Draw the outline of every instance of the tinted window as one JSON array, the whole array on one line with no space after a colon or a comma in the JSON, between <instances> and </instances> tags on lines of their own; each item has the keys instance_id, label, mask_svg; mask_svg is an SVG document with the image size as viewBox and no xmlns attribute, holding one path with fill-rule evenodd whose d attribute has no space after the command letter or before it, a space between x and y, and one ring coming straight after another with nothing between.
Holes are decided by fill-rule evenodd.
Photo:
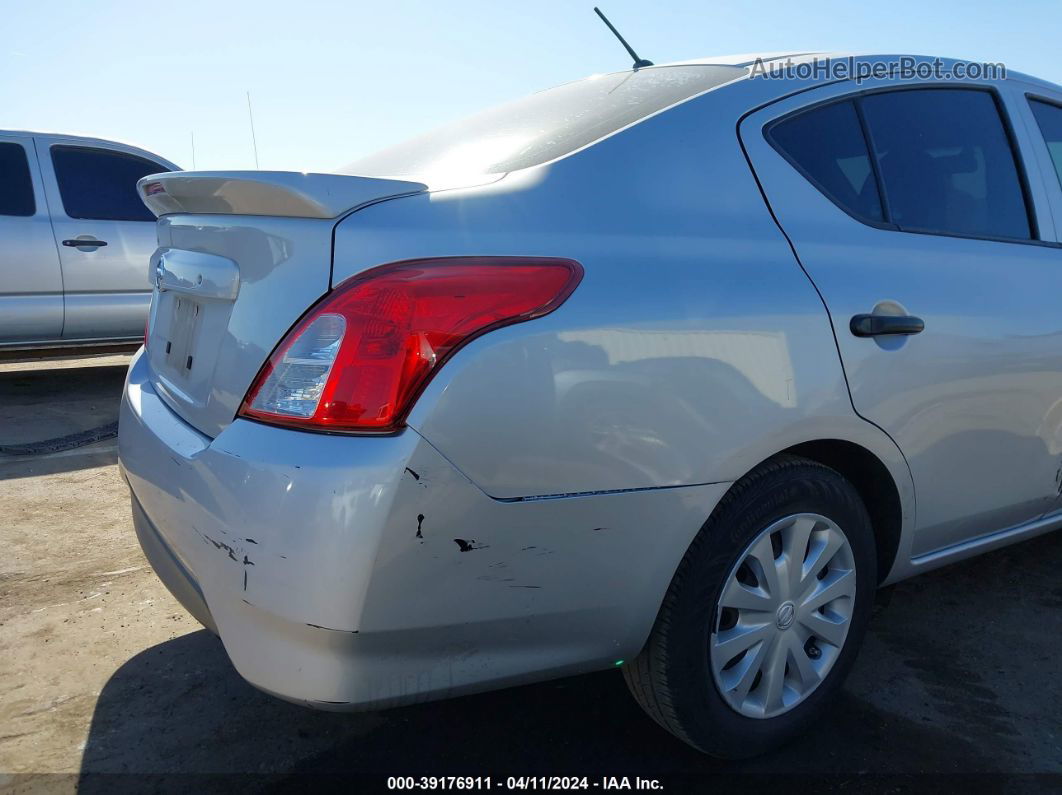
<instances>
[{"instance_id":1,"label":"tinted window","mask_svg":"<svg viewBox=\"0 0 1062 795\"><path fill-rule=\"evenodd\" d=\"M716 65L652 68L591 77L556 87L475 115L357 161L341 169L339 173L372 176L429 175L499 173L525 168L561 157L660 110L748 73L746 68Z\"/></svg>"},{"instance_id":2,"label":"tinted window","mask_svg":"<svg viewBox=\"0 0 1062 795\"><path fill-rule=\"evenodd\" d=\"M1029 101L1050 153L1056 173L1062 186L1062 108L1041 101Z\"/></svg>"},{"instance_id":3,"label":"tinted window","mask_svg":"<svg viewBox=\"0 0 1062 795\"><path fill-rule=\"evenodd\" d=\"M904 229L993 238L1030 238L1030 225L1013 151L992 94L986 91L934 89L901 91L868 95L861 100L869 133L878 161L891 221Z\"/></svg>"},{"instance_id":4,"label":"tinted window","mask_svg":"<svg viewBox=\"0 0 1062 795\"><path fill-rule=\"evenodd\" d=\"M35 203L32 182L26 152L22 145L3 141L0 145L0 215L17 216L31 216L35 214Z\"/></svg>"},{"instance_id":5,"label":"tinted window","mask_svg":"<svg viewBox=\"0 0 1062 795\"><path fill-rule=\"evenodd\" d=\"M155 217L142 202L136 190L136 183L142 176L169 170L159 164L133 155L107 150L67 146L52 146L51 154L65 212L70 218L108 220L155 221Z\"/></svg>"},{"instance_id":6,"label":"tinted window","mask_svg":"<svg viewBox=\"0 0 1062 795\"><path fill-rule=\"evenodd\" d=\"M863 132L853 102L844 101L814 109L786 119L771 128L769 134L772 143L825 194L847 211L861 218L881 222L883 218L877 181L873 172Z\"/></svg>"}]
</instances>

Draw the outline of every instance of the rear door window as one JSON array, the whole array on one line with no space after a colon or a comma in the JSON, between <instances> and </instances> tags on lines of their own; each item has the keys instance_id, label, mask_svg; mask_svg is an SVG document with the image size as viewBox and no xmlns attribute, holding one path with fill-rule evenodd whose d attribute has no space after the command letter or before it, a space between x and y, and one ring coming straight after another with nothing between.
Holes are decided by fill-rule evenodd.
<instances>
[{"instance_id":1,"label":"rear door window","mask_svg":"<svg viewBox=\"0 0 1062 795\"><path fill-rule=\"evenodd\" d=\"M1062 185L1062 107L1038 100L1030 100L1030 105L1048 149L1061 187Z\"/></svg>"},{"instance_id":2,"label":"rear door window","mask_svg":"<svg viewBox=\"0 0 1062 795\"><path fill-rule=\"evenodd\" d=\"M22 145L14 142L0 142L0 215L13 216L33 216L36 211L33 187L26 151Z\"/></svg>"},{"instance_id":3,"label":"rear door window","mask_svg":"<svg viewBox=\"0 0 1062 795\"><path fill-rule=\"evenodd\" d=\"M859 219L880 222L884 220L877 180L870 159L868 149L853 101L842 101L803 112L782 120L769 129L768 138L772 145L816 187L841 208Z\"/></svg>"},{"instance_id":4,"label":"rear door window","mask_svg":"<svg viewBox=\"0 0 1062 795\"><path fill-rule=\"evenodd\" d=\"M983 90L933 88L870 94L860 99L869 135L879 167L890 221L900 229L996 239L1030 239L1032 232L1016 157L993 94Z\"/></svg>"},{"instance_id":5,"label":"rear door window","mask_svg":"<svg viewBox=\"0 0 1062 795\"><path fill-rule=\"evenodd\" d=\"M156 162L127 153L104 149L74 146L55 145L50 150L60 194L66 215L78 219L155 222L156 218L143 203L136 190L136 182L143 176L170 170Z\"/></svg>"}]
</instances>

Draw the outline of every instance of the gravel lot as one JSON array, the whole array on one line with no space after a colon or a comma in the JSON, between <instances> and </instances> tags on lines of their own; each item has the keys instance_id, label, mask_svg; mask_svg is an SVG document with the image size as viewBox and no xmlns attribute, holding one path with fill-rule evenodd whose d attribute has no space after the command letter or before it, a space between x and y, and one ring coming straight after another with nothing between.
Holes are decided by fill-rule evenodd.
<instances>
[{"instance_id":1,"label":"gravel lot","mask_svg":"<svg viewBox=\"0 0 1062 795\"><path fill-rule=\"evenodd\" d=\"M847 792L895 783L911 785L945 780L920 774L962 775L965 789L1048 790L1062 786L1062 532L902 583L877 618L844 696L818 730L772 756L733 765L704 758L664 733L638 711L616 671L382 713L320 714L272 699L245 684L230 666L218 640L197 625L162 588L139 551L130 523L127 492L118 474L114 438L75 450L41 457L0 457L0 789L111 790L123 783L165 788L176 781L158 774L260 774L238 782L275 789L301 774L358 774L360 782L382 786L387 775L578 774L659 777L674 785L742 773L744 782L780 781L776 774L799 774ZM115 419L127 356L31 364L0 364L0 445L37 441L103 425ZM235 783L236 778L181 778L175 789Z\"/></svg>"}]
</instances>

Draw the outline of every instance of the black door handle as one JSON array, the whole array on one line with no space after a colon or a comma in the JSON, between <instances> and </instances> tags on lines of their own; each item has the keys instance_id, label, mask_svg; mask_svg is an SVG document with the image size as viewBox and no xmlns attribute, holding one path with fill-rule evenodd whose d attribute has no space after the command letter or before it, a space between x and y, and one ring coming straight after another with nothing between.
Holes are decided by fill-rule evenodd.
<instances>
[{"instance_id":1,"label":"black door handle","mask_svg":"<svg viewBox=\"0 0 1062 795\"><path fill-rule=\"evenodd\" d=\"M67 239L62 241L62 245L68 247L99 247L108 245L106 241L94 239Z\"/></svg>"},{"instance_id":2,"label":"black door handle","mask_svg":"<svg viewBox=\"0 0 1062 795\"><path fill-rule=\"evenodd\" d=\"M859 314L852 317L850 323L850 329L852 334L858 337L870 337L884 335L911 335L921 333L925 326L923 319L913 316L897 316L874 314Z\"/></svg>"}]
</instances>

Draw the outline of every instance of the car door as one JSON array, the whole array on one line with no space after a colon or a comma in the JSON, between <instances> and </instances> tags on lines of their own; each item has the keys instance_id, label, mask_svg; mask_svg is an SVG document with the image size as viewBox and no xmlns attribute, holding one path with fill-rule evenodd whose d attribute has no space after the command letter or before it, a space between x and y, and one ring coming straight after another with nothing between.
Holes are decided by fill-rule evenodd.
<instances>
[{"instance_id":1,"label":"car door","mask_svg":"<svg viewBox=\"0 0 1062 795\"><path fill-rule=\"evenodd\" d=\"M1028 138L1010 123L1004 91L993 85L880 83L856 91L851 84L837 84L792 97L745 117L739 132L771 208L829 309L856 412L891 434L908 461L916 487L916 530L909 553L916 560L985 534L1034 520L1050 509L1057 496L1062 453L1062 318L1057 301L1062 292L1062 259L1039 170L1025 168Z\"/></svg>"},{"instance_id":2,"label":"car door","mask_svg":"<svg viewBox=\"0 0 1062 795\"><path fill-rule=\"evenodd\" d=\"M54 236L59 248L64 287L65 319L62 336L66 341L142 337L151 295L147 261L157 246L155 216L145 207L136 192L136 180L148 174L174 170L171 165L131 151L74 139L37 137L36 143L51 211Z\"/></svg>"},{"instance_id":3,"label":"car door","mask_svg":"<svg viewBox=\"0 0 1062 795\"><path fill-rule=\"evenodd\" d=\"M31 137L0 133L0 346L14 346L57 339L61 333L63 318L62 277L36 157Z\"/></svg>"},{"instance_id":4,"label":"car door","mask_svg":"<svg viewBox=\"0 0 1062 795\"><path fill-rule=\"evenodd\" d=\"M1055 240L1062 243L1062 93L1050 91L1041 86L1024 86L1020 83L1014 83L1014 108L1024 116L1025 125L1029 132L1033 156L1039 165L1052 210L1055 224ZM1052 513L1062 512L1062 494L1052 506ZM1062 439L1058 447L1062 453ZM1062 412L1062 395L1059 400Z\"/></svg>"}]
</instances>

